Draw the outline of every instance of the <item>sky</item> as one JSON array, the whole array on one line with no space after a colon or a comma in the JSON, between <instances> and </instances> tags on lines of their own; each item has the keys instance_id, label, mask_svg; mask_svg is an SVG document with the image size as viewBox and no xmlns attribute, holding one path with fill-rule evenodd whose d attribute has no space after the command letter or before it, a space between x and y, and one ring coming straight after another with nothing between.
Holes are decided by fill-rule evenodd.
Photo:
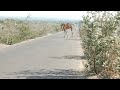
<instances>
[{"instance_id":1,"label":"sky","mask_svg":"<svg viewBox=\"0 0 120 90\"><path fill-rule=\"evenodd\" d=\"M34 17L47 18L61 19L74 20L81 20L83 15L87 14L86 13L86 11L0 11L0 18L1 16L4 17L27 17L30 13L30 17Z\"/></svg>"}]
</instances>

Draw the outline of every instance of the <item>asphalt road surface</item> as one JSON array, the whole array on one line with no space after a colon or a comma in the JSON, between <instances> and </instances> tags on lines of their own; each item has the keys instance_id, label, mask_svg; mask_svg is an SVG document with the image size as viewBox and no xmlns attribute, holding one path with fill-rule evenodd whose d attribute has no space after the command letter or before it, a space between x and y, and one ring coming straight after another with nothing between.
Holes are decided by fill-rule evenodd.
<instances>
[{"instance_id":1,"label":"asphalt road surface","mask_svg":"<svg viewBox=\"0 0 120 90\"><path fill-rule=\"evenodd\" d=\"M14 45L7 47L3 49L0 49L0 79L84 79L86 78L82 72L84 69L83 62L85 62L82 49L81 48L79 35L78 30L74 30L74 35L72 39L70 31L68 33L68 38L64 38L64 34L63 32L59 32L55 34L42 37L27 41Z\"/></svg>"}]
</instances>

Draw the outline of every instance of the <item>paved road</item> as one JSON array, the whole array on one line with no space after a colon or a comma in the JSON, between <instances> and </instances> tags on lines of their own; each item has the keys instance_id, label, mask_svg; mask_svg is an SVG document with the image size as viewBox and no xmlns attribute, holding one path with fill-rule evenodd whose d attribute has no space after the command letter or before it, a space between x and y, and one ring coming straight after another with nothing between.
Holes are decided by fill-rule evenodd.
<instances>
[{"instance_id":1,"label":"paved road","mask_svg":"<svg viewBox=\"0 0 120 90\"><path fill-rule=\"evenodd\" d=\"M77 30L75 30L74 33L74 37L72 38L71 39L70 32L68 32L69 37L65 39L64 38L64 34L63 32L59 32L53 35L46 36L41 38L38 38L34 40L26 41L22 43L18 44L2 49L0 49L0 78L4 79L22 79L20 78L27 79L81 79L86 77L80 72L83 71L84 68L83 63L85 61L83 55L82 49L81 48L79 35Z\"/></svg>"}]
</instances>

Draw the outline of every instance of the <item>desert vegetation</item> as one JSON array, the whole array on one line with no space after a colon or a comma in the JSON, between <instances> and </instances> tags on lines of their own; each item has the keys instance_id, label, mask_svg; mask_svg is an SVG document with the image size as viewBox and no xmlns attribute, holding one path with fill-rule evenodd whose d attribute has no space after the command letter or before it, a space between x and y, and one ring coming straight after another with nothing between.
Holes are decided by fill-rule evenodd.
<instances>
[{"instance_id":1,"label":"desert vegetation","mask_svg":"<svg viewBox=\"0 0 120 90\"><path fill-rule=\"evenodd\" d=\"M82 47L84 51L84 54L87 60L87 64L85 65L88 71L92 71L92 72L96 73L96 74L99 78L110 79L120 78L120 12L110 13L112 12L104 11L97 11L95 12L91 11L93 12L88 12L87 15L83 16L83 20L81 24L80 31L80 35L82 42Z\"/></svg>"},{"instance_id":2,"label":"desert vegetation","mask_svg":"<svg viewBox=\"0 0 120 90\"><path fill-rule=\"evenodd\" d=\"M35 20L29 20L25 19L25 20L16 19L12 19L8 18L9 19L0 20L0 43L10 45L21 42L26 40L31 39L38 37L40 37L49 33L54 33L60 31L61 31L59 23L47 21Z\"/></svg>"}]
</instances>

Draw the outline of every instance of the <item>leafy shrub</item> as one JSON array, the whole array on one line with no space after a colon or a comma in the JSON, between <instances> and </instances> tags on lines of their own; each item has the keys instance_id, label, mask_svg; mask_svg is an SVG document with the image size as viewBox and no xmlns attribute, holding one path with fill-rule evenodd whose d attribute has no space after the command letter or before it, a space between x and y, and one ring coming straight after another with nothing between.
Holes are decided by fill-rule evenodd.
<instances>
[{"instance_id":1,"label":"leafy shrub","mask_svg":"<svg viewBox=\"0 0 120 90\"><path fill-rule=\"evenodd\" d=\"M105 12L101 12L97 11L98 12L88 12L86 16L83 16L83 19L82 24L80 28L80 34L82 42L82 48L83 46L85 56L88 61L88 66L89 70L93 71L97 74L102 78L115 78L116 75L118 79L119 78L120 78L120 43L120 38L119 34L120 30L120 22L119 24L120 16L120 12L117 12L114 16L113 13L104 11Z\"/></svg>"}]
</instances>

